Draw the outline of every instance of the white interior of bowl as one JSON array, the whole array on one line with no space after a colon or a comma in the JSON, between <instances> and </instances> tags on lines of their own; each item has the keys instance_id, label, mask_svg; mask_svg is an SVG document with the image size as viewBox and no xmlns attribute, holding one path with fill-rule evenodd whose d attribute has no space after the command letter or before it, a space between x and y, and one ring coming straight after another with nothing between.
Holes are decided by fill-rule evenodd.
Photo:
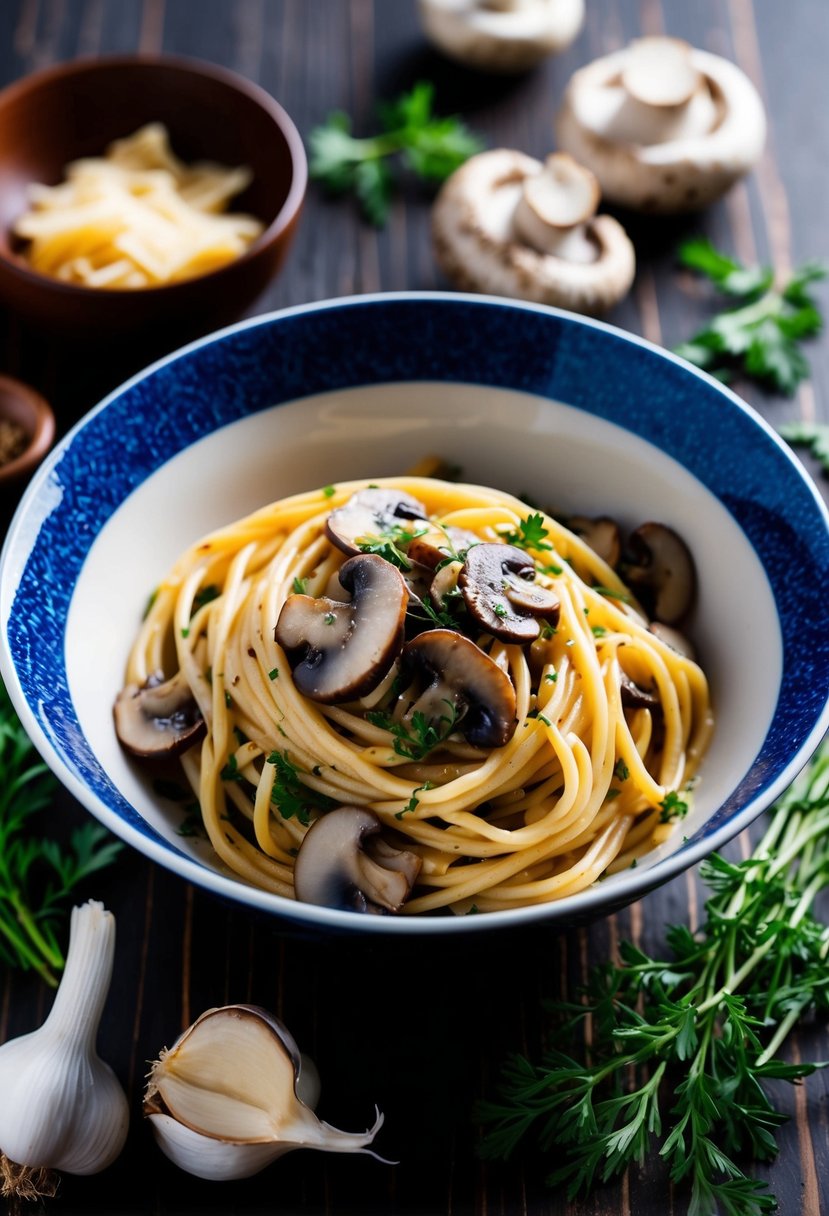
<instances>
[{"instance_id":1,"label":"white interior of bowl","mask_svg":"<svg viewBox=\"0 0 829 1216\"><path fill-rule=\"evenodd\" d=\"M267 410L223 428L185 450L147 479L112 516L91 548L72 599L66 637L67 675L81 726L101 764L120 791L158 833L206 867L222 872L207 844L179 835L182 808L159 799L138 767L126 759L114 736L110 706L122 683L125 661L147 597L181 551L202 535L277 498L339 481L403 473L422 457L433 453L461 466L464 480L523 494L555 510L612 515L628 528L653 518L677 528L689 545L698 566L699 598L689 630L711 682L718 725L691 814L672 839L651 855L649 864L670 853L720 806L751 766L772 720L782 673L782 647L778 619L768 581L752 548L725 507L677 462L624 429L573 408L527 394L472 385L417 383L366 387L322 395ZM308 920L342 918L344 914L308 908ZM285 907L278 897L257 893L257 906ZM498 920L520 917L521 911L497 914ZM253 895L237 879L241 898ZM625 874L604 881L623 884Z\"/></svg>"}]
</instances>

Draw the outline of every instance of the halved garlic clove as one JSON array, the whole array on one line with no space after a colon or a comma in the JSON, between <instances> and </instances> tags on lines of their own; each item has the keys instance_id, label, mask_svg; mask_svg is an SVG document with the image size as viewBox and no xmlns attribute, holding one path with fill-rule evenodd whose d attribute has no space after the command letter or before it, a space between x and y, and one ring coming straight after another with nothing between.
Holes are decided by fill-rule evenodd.
<instances>
[{"instance_id":1,"label":"halved garlic clove","mask_svg":"<svg viewBox=\"0 0 829 1216\"><path fill-rule=\"evenodd\" d=\"M346 1133L319 1120L311 1108L319 1088L315 1069L304 1067L295 1041L283 1024L264 1010L254 1006L234 1005L206 1011L152 1066L143 1108L164 1154L188 1173L211 1180L249 1177L286 1152L302 1147L334 1152L366 1152L384 1121L378 1111L374 1126L362 1133Z\"/></svg>"}]
</instances>

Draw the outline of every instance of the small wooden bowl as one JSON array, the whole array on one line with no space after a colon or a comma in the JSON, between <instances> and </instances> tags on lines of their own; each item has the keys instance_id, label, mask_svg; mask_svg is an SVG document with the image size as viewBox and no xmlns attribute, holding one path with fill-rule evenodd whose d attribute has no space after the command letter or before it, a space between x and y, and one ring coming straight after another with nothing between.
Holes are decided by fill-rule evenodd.
<instances>
[{"instance_id":1,"label":"small wooden bowl","mask_svg":"<svg viewBox=\"0 0 829 1216\"><path fill-rule=\"evenodd\" d=\"M31 387L13 378L0 375L0 427L4 423L10 423L24 431L26 436L26 445L17 457L0 464L0 494L20 482L33 471L49 450L55 436L55 416L47 401Z\"/></svg>"},{"instance_id":2,"label":"small wooden bowl","mask_svg":"<svg viewBox=\"0 0 829 1216\"><path fill-rule=\"evenodd\" d=\"M69 62L26 77L0 92L0 301L27 321L62 335L77 335L84 346L110 338L162 336L167 348L237 318L260 295L280 267L295 230L306 187L307 164L302 141L290 117L270 95L256 85L217 66L186 58L131 55ZM234 210L250 212L264 223L265 231L240 258L203 276L174 284L134 290L101 289L67 284L29 269L11 233L12 224L27 207L27 188L33 181L51 185L62 181L67 163L80 157L102 155L111 141L131 134L149 121L161 121L168 128L173 149L186 163L206 158L232 166L247 164L254 174L250 186L232 204Z\"/></svg>"}]
</instances>

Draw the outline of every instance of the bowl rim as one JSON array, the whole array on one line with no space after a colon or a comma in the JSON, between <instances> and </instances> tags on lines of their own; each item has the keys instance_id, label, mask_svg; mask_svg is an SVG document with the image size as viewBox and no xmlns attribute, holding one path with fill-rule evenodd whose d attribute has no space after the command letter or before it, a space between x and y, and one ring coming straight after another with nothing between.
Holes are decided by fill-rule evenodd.
<instances>
[{"instance_id":1,"label":"bowl rim","mask_svg":"<svg viewBox=\"0 0 829 1216\"><path fill-rule=\"evenodd\" d=\"M614 875L612 890L602 880L566 899L473 916L401 917L371 917L305 904L277 896L207 867L163 839L156 840L122 818L72 772L30 708L17 676L17 665L10 654L5 619L0 622L0 672L21 722L47 763L78 802L116 834L149 859L221 897L313 931L338 931L408 937L510 930L532 924L570 923L594 919L632 902L688 870L742 832L785 791L806 764L829 728L829 688L811 730L774 778L741 809L706 836L651 864ZM277 324L291 317L396 301L437 301L529 311L584 326L646 350L717 391L765 433L794 472L803 490L811 497L829 533L829 508L802 463L766 420L730 388L667 349L609 323L544 305L473 293L407 290L346 296L291 306L242 320L193 341L159 359L126 380L81 418L41 464L18 505L0 554L0 572L5 572L7 559L24 524L27 511L58 462L89 422L119 397L175 361L203 347L248 330Z\"/></svg>"},{"instance_id":2,"label":"bowl rim","mask_svg":"<svg viewBox=\"0 0 829 1216\"><path fill-rule=\"evenodd\" d=\"M175 282L130 290L69 283L31 269L21 258L6 253L0 247L0 265L33 288L51 290L69 300L99 299L112 301L127 298L152 299L187 290L195 282L202 284L218 282L231 272L252 262L265 249L271 246L299 215L307 190L308 166L306 151L299 130L287 110L261 85L221 65L186 55L139 52L134 54L117 54L98 56L84 56L58 63L24 76L0 90L0 115L6 105L54 80L104 69L131 66L148 67L167 66L185 73L219 81L235 91L246 95L270 116L285 138L291 160L292 174L288 192L280 211L244 252L230 262L205 273Z\"/></svg>"}]
</instances>

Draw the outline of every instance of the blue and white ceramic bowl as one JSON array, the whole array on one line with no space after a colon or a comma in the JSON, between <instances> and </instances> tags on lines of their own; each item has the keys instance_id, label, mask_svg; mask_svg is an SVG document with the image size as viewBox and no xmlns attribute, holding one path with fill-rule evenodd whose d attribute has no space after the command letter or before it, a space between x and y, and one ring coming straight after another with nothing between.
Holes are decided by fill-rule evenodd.
<instances>
[{"instance_id":1,"label":"blue and white ceramic bowl","mask_svg":"<svg viewBox=\"0 0 829 1216\"><path fill-rule=\"evenodd\" d=\"M663 351L599 323L529 305L453 295L403 294L342 300L293 309L238 325L169 356L110 396L57 448L29 488L7 537L0 575L0 666L16 707L40 751L71 792L101 821L144 854L219 895L313 926L399 934L479 932L543 919L565 923L603 913L682 871L747 826L793 779L827 729L829 677L829 533L826 509L801 467L767 425L727 389ZM251 888L220 868L207 844L180 835L181 810L160 799L116 744L110 710L146 597L181 550L205 532L286 494L343 480L400 473L429 453L461 465L466 480L497 486L567 511L612 515L628 526L656 518L681 532L696 557L700 587L692 634L711 680L718 725L692 812L677 834L641 864L558 903L476 917L376 918L302 905Z\"/></svg>"}]
</instances>

